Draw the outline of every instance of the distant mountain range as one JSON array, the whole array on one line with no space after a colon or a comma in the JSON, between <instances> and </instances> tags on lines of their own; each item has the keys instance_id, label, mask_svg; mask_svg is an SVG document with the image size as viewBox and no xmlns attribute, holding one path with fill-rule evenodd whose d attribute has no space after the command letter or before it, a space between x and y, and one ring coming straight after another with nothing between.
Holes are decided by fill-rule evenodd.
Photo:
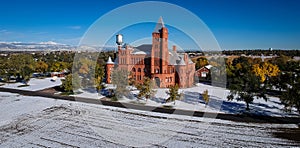
<instances>
[{"instance_id":1,"label":"distant mountain range","mask_svg":"<svg viewBox=\"0 0 300 148\"><path fill-rule=\"evenodd\" d=\"M51 41L35 43L33 42L1 42L0 40L0 51L45 51L99 51L112 51L117 50L117 46L107 46L103 47L86 45L81 45L80 47L72 45L63 44ZM201 50L190 49L186 50L180 49L178 49L178 52L198 52Z\"/></svg>"},{"instance_id":2,"label":"distant mountain range","mask_svg":"<svg viewBox=\"0 0 300 148\"><path fill-rule=\"evenodd\" d=\"M63 44L56 43L56 42L49 41L47 42L33 43L15 42L0 42L0 51L32 51L49 50L70 50L73 48L74 50L74 46L67 45Z\"/></svg>"},{"instance_id":3,"label":"distant mountain range","mask_svg":"<svg viewBox=\"0 0 300 148\"><path fill-rule=\"evenodd\" d=\"M81 47L69 45L57 43L52 41L47 41L49 42L32 43L18 42L0 42L0 51L49 51L58 51L62 50L71 51L77 51L81 50L81 51L86 50L90 50L103 51L101 50L108 51L112 51L116 49L116 47L104 47L86 46L79 46Z\"/></svg>"}]
</instances>

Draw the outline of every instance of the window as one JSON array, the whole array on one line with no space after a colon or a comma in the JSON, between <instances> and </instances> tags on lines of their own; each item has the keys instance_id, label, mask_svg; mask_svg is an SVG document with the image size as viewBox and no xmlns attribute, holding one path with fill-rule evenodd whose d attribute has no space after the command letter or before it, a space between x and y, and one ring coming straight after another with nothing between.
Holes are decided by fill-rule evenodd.
<instances>
[{"instance_id":1,"label":"window","mask_svg":"<svg viewBox=\"0 0 300 148\"><path fill-rule=\"evenodd\" d=\"M134 72L136 72L136 69L134 68L131 70Z\"/></svg>"},{"instance_id":2,"label":"window","mask_svg":"<svg viewBox=\"0 0 300 148\"><path fill-rule=\"evenodd\" d=\"M137 80L142 80L142 76L141 75L137 75Z\"/></svg>"},{"instance_id":3,"label":"window","mask_svg":"<svg viewBox=\"0 0 300 148\"><path fill-rule=\"evenodd\" d=\"M206 77L207 75L207 73L205 72L201 72L201 77Z\"/></svg>"},{"instance_id":4,"label":"window","mask_svg":"<svg viewBox=\"0 0 300 148\"><path fill-rule=\"evenodd\" d=\"M138 68L138 72L141 72L141 68Z\"/></svg>"}]
</instances>

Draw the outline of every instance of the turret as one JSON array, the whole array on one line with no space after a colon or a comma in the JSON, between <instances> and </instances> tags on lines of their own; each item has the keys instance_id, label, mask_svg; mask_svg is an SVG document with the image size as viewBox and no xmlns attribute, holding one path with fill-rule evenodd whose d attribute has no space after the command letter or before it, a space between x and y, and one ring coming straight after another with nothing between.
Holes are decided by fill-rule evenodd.
<instances>
[{"instance_id":1,"label":"turret","mask_svg":"<svg viewBox=\"0 0 300 148\"><path fill-rule=\"evenodd\" d=\"M114 67L114 63L111 58L112 57L109 57L107 62L106 63L106 83L110 84L111 82L111 74Z\"/></svg>"}]
</instances>

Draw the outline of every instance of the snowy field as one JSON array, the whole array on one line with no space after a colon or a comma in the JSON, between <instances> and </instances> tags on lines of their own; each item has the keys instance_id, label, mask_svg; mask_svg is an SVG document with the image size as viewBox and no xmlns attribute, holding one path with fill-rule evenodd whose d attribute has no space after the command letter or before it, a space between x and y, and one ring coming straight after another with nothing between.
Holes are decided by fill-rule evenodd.
<instances>
[{"instance_id":1,"label":"snowy field","mask_svg":"<svg viewBox=\"0 0 300 148\"><path fill-rule=\"evenodd\" d=\"M182 100L176 100L174 105L174 102L165 103L165 100L169 97L166 92L169 89L157 89L155 95L152 99L144 100L138 100L135 96L138 94L138 90L133 90L135 89L130 87L132 96L129 100L128 98L123 98L119 100L120 102L135 103L139 103L150 106L158 107L167 106L171 106L176 109L188 110L219 113L239 114L245 111L246 106L244 102L242 101L239 102L235 100L231 101L227 101L227 97L230 91L226 89L198 83L196 86L190 88L180 89L179 92L183 94ZM269 97L268 101L261 99L255 99L253 103L254 104L250 104L251 113L260 115L277 116L299 116L295 109L290 113L284 112L284 106L277 97ZM61 79L59 78L55 81L51 81L51 78L47 78L41 79L32 78L29 82L29 86L21 87L17 87L25 84L21 83L15 83L5 84L0 87L10 88L22 90L37 91L61 85ZM97 91L92 89L86 90L81 89L79 94L73 95L72 96L85 98L92 99L100 99L105 97L97 93ZM207 106L205 106L205 103L200 94L204 92L207 89L210 96L210 100ZM112 85L108 84L107 87L111 89L116 88Z\"/></svg>"},{"instance_id":2,"label":"snowy field","mask_svg":"<svg viewBox=\"0 0 300 148\"><path fill-rule=\"evenodd\" d=\"M95 89L91 89L85 90L80 89L78 90L80 93L75 95L71 95L69 96L79 97L91 99L100 99L106 97L104 96L103 96L96 91Z\"/></svg>"},{"instance_id":3,"label":"snowy field","mask_svg":"<svg viewBox=\"0 0 300 148\"><path fill-rule=\"evenodd\" d=\"M180 89L179 92L184 94L181 100L177 100L174 105L174 102L165 103L165 100L169 97L166 92L169 89L157 89L155 96L151 99L145 100L141 100L137 101L137 98L133 96L138 94L138 90L132 90L131 92L133 97L129 99L125 98L118 100L121 102L134 102L156 107L161 106L171 106L176 109L189 110L209 112L220 113L239 114L245 111L245 103L236 101L237 100L229 101L226 99L230 91L226 89L198 83L197 85L191 88ZM284 106L277 97L269 97L268 101L261 99L255 99L253 103L254 104L250 104L251 113L254 113L259 115L278 116L299 116L295 109L290 113L284 112ZM51 81L51 78L39 79L32 78L29 82L29 86L21 87L17 87L25 84L21 83L15 83L5 84L0 87L11 88L16 89L33 91L37 91L61 85L61 79L58 78L56 81ZM104 97L96 92L95 90L80 90L81 93L72 96L93 99L100 99ZM205 108L205 104L200 94L204 92L207 89L210 96L210 100L207 106ZM116 88L111 85L107 85L108 88Z\"/></svg>"},{"instance_id":4,"label":"snowy field","mask_svg":"<svg viewBox=\"0 0 300 148\"><path fill-rule=\"evenodd\" d=\"M19 87L25 84L23 83L18 82L16 83L5 83L5 84L0 86L0 87L9 88L17 89L22 90L37 91L49 88L51 88L56 86L60 86L62 83L60 78L57 78L56 81L51 81L51 78L42 78L44 79L31 78L29 82L28 83L29 86Z\"/></svg>"},{"instance_id":5,"label":"snowy field","mask_svg":"<svg viewBox=\"0 0 300 148\"><path fill-rule=\"evenodd\" d=\"M174 102L164 103L165 99L169 97L166 91L169 89L157 89L155 95L152 99L145 101L146 100L139 101L146 105L153 106L171 106L176 109L190 110L199 111L219 113L239 114L245 111L246 106L243 101L235 101L237 100L229 101L227 99L228 94L229 96L230 91L224 88L215 87L199 83L197 85L191 88L180 89L179 92L184 94L181 100L176 100L175 104L174 106ZM290 113L284 112L284 105L281 103L279 98L269 96L269 100L266 101L262 99L255 99L251 105L250 103L250 112L258 115L279 116L299 116L295 109ZM201 95L207 89L210 96L210 100L207 106L205 108L205 103ZM122 102L131 102L137 99L128 99L124 98L119 101ZM131 92L136 95L139 94L137 90Z\"/></svg>"},{"instance_id":6,"label":"snowy field","mask_svg":"<svg viewBox=\"0 0 300 148\"><path fill-rule=\"evenodd\" d=\"M148 146L167 147L296 147L300 145L296 142L275 137L273 133L279 128L298 128L293 124L265 124L243 123L214 119L175 115L164 114L120 108L110 107L100 105L66 101L37 97L24 96L16 94L0 92L0 97L0 147L129 147L133 146L140 147Z\"/></svg>"}]
</instances>

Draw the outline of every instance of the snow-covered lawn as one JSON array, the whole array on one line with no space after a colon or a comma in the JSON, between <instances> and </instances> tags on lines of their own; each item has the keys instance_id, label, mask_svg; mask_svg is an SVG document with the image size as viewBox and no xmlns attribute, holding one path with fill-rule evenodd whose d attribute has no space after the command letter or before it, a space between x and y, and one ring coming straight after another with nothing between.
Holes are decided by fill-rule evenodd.
<instances>
[{"instance_id":1,"label":"snow-covered lawn","mask_svg":"<svg viewBox=\"0 0 300 148\"><path fill-rule=\"evenodd\" d=\"M179 92L183 94L182 99L174 102L165 103L165 100L169 97L167 93L168 89L156 89L156 93L154 97L150 99L146 100L137 100L136 95L140 92L133 87L129 88L132 94L130 99L123 98L118 101L122 102L133 103L138 103L155 107L170 106L173 108L178 109L200 111L209 112L224 113L237 114L241 113L245 111L245 103L236 101L237 100L229 101L226 99L230 91L226 89L198 83L196 86L190 88L180 89ZM284 112L284 106L277 97L269 97L269 99L267 102L262 99L255 99L253 103L250 106L251 112L256 114L274 116L299 116L295 109L290 113ZM29 86L21 87L17 87L25 84L21 83L12 83L0 85L0 87L10 88L22 90L37 91L52 87L61 85L61 79L59 78L55 81L51 81L51 78L47 78L41 79L32 78L29 82ZM100 99L105 96L100 95L94 90L80 90L81 93L72 96L84 98L93 99ZM201 95L207 89L210 96L210 101L206 107ZM115 89L115 86L108 84L106 84L107 89Z\"/></svg>"},{"instance_id":2,"label":"snow-covered lawn","mask_svg":"<svg viewBox=\"0 0 300 148\"><path fill-rule=\"evenodd\" d=\"M31 78L29 82L28 83L29 86L25 86L21 87L19 87L25 84L23 83L18 82L16 83L6 83L0 87L9 88L17 89L21 90L36 91L42 90L44 89L51 88L56 86L60 86L62 84L61 79L62 78L57 78L56 81L51 81L52 78L45 78L41 79L35 78Z\"/></svg>"},{"instance_id":3,"label":"snow-covered lawn","mask_svg":"<svg viewBox=\"0 0 300 148\"><path fill-rule=\"evenodd\" d=\"M246 123L227 121L217 119L203 118L171 114L166 114L105 106L94 104L89 104L62 100L58 100L39 97L23 96L16 94L0 92L0 147L297 147L299 143L274 136L273 133L282 128L296 129L298 125L290 124L268 124Z\"/></svg>"},{"instance_id":4,"label":"snow-covered lawn","mask_svg":"<svg viewBox=\"0 0 300 148\"><path fill-rule=\"evenodd\" d=\"M69 96L81 97L81 98L96 99L100 99L106 97L101 95L94 89L92 89L84 90L81 89L77 91L81 92L79 94L71 95Z\"/></svg>"},{"instance_id":5,"label":"snow-covered lawn","mask_svg":"<svg viewBox=\"0 0 300 148\"><path fill-rule=\"evenodd\" d=\"M234 100L232 101L228 101L227 98L230 92L228 89L216 87L199 83L195 87L180 89L179 92L184 94L181 100L176 100L175 103L171 102L165 103L165 100L169 97L167 93L168 89L156 89L156 93L154 97L150 100L144 101L146 100L138 101L144 103L145 105L154 106L171 106L176 109L190 110L199 111L221 113L238 114L244 112L246 107L244 101L238 101ZM266 101L262 99L255 99L254 102L250 106L251 110L249 112L261 115L278 116L299 116L295 109L290 113L284 112L284 105L281 103L279 98L275 97L269 97L269 100ZM205 108L205 103L201 95L207 89L210 96L210 100L207 106ZM131 102L137 99L128 99L124 98L119 100L121 102ZM139 91L135 90L130 93L137 95Z\"/></svg>"},{"instance_id":6,"label":"snow-covered lawn","mask_svg":"<svg viewBox=\"0 0 300 148\"><path fill-rule=\"evenodd\" d=\"M7 124L20 117L21 116L33 113L34 112L39 112L46 108L50 106L61 104L61 103L65 101L59 100L54 100L41 97L36 97L24 96L17 94L5 92L0 92L0 126Z\"/></svg>"}]
</instances>

